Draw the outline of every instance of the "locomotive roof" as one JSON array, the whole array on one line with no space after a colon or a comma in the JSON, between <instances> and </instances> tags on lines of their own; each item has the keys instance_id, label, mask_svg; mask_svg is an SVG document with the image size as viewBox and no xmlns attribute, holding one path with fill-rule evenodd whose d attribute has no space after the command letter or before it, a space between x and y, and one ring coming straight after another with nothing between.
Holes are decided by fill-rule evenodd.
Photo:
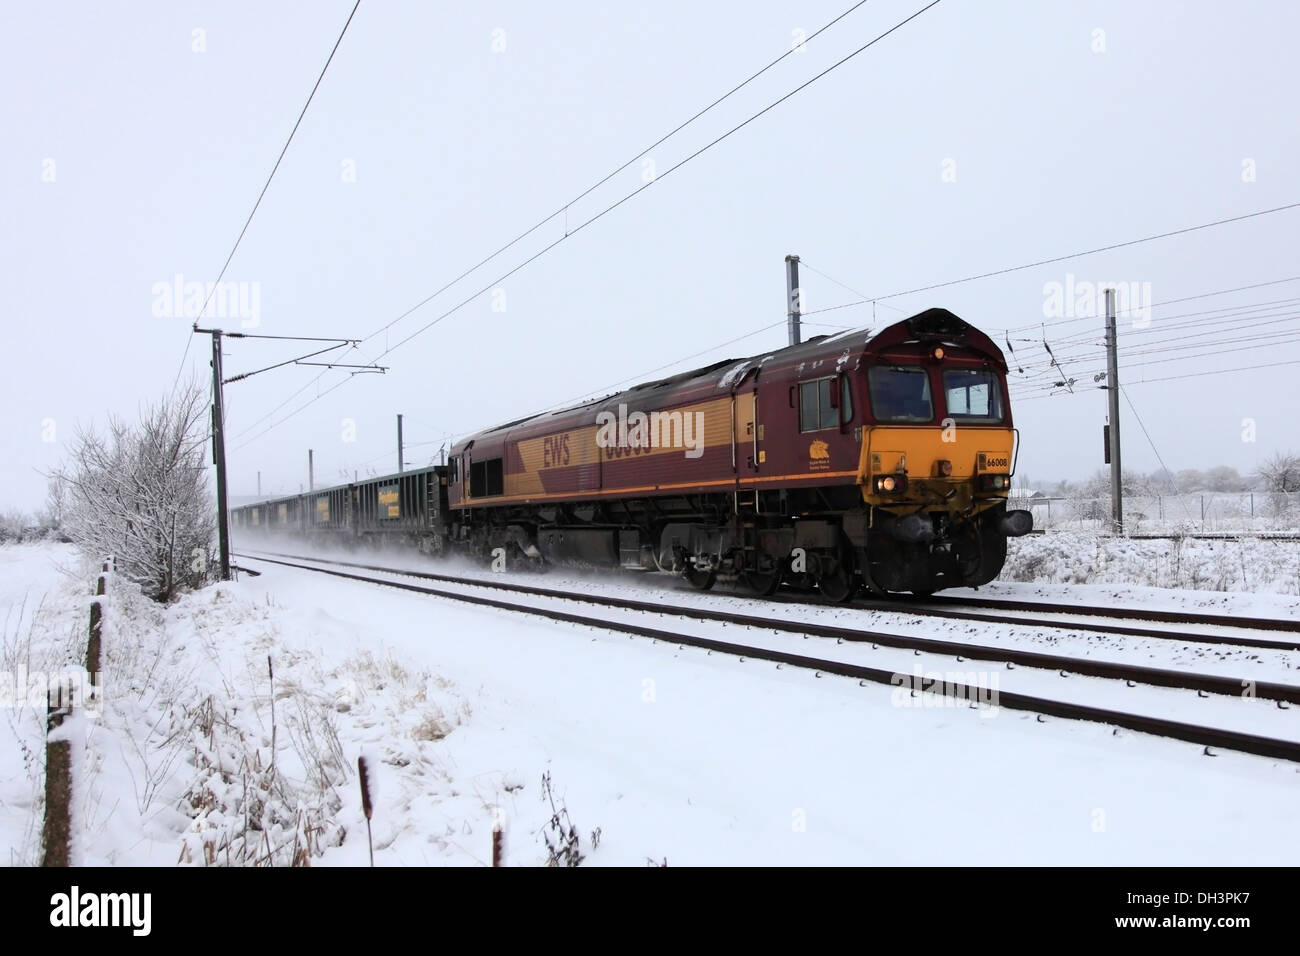
<instances>
[{"instance_id":1,"label":"locomotive roof","mask_svg":"<svg viewBox=\"0 0 1300 956\"><path fill-rule=\"evenodd\" d=\"M493 435L522 425L569 414L589 407L603 405L618 400L635 400L647 397L649 391L683 385L693 380L718 378L718 387L727 387L740 380L755 367L798 365L803 362L838 357L841 364L869 346L882 346L911 342L962 342L989 354L1005 372L1005 363L1000 349L985 335L947 309L931 308L888 326L873 334L870 328L851 329L827 335L814 336L798 344L747 357L727 359L660 379L650 381L552 411L536 413L480 431L466 438L465 448L477 437ZM462 447L462 443L453 443L452 450Z\"/></svg>"}]
</instances>

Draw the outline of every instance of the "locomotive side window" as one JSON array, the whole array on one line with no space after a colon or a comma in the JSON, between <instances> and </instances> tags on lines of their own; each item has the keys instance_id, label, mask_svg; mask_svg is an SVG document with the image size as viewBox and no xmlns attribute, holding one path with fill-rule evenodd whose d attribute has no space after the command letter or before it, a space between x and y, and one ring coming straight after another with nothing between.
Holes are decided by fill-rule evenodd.
<instances>
[{"instance_id":1,"label":"locomotive side window","mask_svg":"<svg viewBox=\"0 0 1300 956\"><path fill-rule=\"evenodd\" d=\"M807 432L839 427L841 423L850 421L852 417L852 403L851 394L846 377L842 377L840 387L840 399L838 407L832 403L832 390L835 386L835 379L829 378L800 384L800 432Z\"/></svg>"},{"instance_id":2,"label":"locomotive side window","mask_svg":"<svg viewBox=\"0 0 1300 956\"><path fill-rule=\"evenodd\" d=\"M1000 383L995 373L985 370L949 369L943 375L947 414L955 419L993 423L1003 420Z\"/></svg>"},{"instance_id":3,"label":"locomotive side window","mask_svg":"<svg viewBox=\"0 0 1300 956\"><path fill-rule=\"evenodd\" d=\"M876 420L883 423L914 423L929 422L933 420L933 407L928 376L925 369L916 367L877 366L868 370L868 380L872 412Z\"/></svg>"},{"instance_id":4,"label":"locomotive side window","mask_svg":"<svg viewBox=\"0 0 1300 956\"><path fill-rule=\"evenodd\" d=\"M474 498L499 495L503 494L503 458L494 458L481 461L472 461L470 467L470 496Z\"/></svg>"}]
</instances>

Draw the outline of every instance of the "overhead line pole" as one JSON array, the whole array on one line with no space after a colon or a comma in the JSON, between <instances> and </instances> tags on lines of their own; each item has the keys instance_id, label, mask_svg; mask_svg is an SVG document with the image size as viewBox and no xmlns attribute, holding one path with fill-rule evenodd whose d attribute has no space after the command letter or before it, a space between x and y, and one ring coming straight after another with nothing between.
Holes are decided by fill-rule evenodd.
<instances>
[{"instance_id":1,"label":"overhead line pole","mask_svg":"<svg viewBox=\"0 0 1300 956\"><path fill-rule=\"evenodd\" d=\"M219 329L202 329L195 323L192 330L194 334L209 334L212 338L212 356L213 384L212 415L213 461L216 471L217 520L220 573L220 580L230 580L230 543L226 455L224 437L224 385L288 364L308 364L303 359L351 344L356 344L356 340L323 339L310 337L266 336L234 332L226 333ZM267 338L306 341L334 342L338 344L305 356L227 379L223 375L221 343L223 335L238 338ZM367 372L385 372L388 368L374 365L337 364L333 367L349 368ZM258 471L259 498L261 480ZM309 451L309 482L311 469Z\"/></svg>"},{"instance_id":2,"label":"overhead line pole","mask_svg":"<svg viewBox=\"0 0 1300 956\"><path fill-rule=\"evenodd\" d=\"M230 579L230 559L225 448L224 437L223 383L221 347L221 329L210 330L212 338L213 397L212 412L213 454L216 471L220 576L222 581Z\"/></svg>"},{"instance_id":3,"label":"overhead line pole","mask_svg":"<svg viewBox=\"0 0 1300 956\"><path fill-rule=\"evenodd\" d=\"M1115 289L1105 289L1106 320L1105 337L1107 356L1108 435L1108 447L1111 472L1112 525L1114 534L1123 534L1123 500L1119 409L1120 389L1118 370Z\"/></svg>"},{"instance_id":4,"label":"overhead line pole","mask_svg":"<svg viewBox=\"0 0 1300 956\"><path fill-rule=\"evenodd\" d=\"M801 343L801 295L799 277L799 266L800 258L796 255L787 255L785 259L787 266L787 293L788 345L793 346Z\"/></svg>"}]
</instances>

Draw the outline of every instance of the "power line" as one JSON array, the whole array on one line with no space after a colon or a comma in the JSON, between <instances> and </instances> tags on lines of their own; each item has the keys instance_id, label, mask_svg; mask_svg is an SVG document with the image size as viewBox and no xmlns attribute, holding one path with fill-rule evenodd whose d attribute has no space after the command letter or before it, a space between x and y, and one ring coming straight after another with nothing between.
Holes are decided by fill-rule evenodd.
<instances>
[{"instance_id":1,"label":"power line","mask_svg":"<svg viewBox=\"0 0 1300 956\"><path fill-rule=\"evenodd\" d=\"M1214 221L1141 238L1130 240L1079 252L967 277L916 288L879 297L879 299L893 298L997 276L1123 248L1160 239L1169 238L1222 225L1246 220L1278 212L1300 208L1300 202Z\"/></svg>"},{"instance_id":2,"label":"power line","mask_svg":"<svg viewBox=\"0 0 1300 956\"><path fill-rule=\"evenodd\" d=\"M815 314L918 293L998 276L1128 247L1139 244L1176 236L1275 213L1300 208L1300 202L1298 202L1144 237L992 271L937 283L876 297L811 311L805 314Z\"/></svg>"},{"instance_id":3,"label":"power line","mask_svg":"<svg viewBox=\"0 0 1300 956\"><path fill-rule=\"evenodd\" d=\"M1151 304L1148 308L1152 308L1167 305L1202 299L1235 292L1251 290L1284 283L1300 281L1300 275L1274 280L1210 292ZM1116 315L1131 314L1131 310L1125 310Z\"/></svg>"},{"instance_id":4,"label":"power line","mask_svg":"<svg viewBox=\"0 0 1300 956\"><path fill-rule=\"evenodd\" d=\"M1262 340L1296 333L1297 329L1287 329L1260 333L1258 330L1293 322L1300 317L1299 312L1286 312L1257 317L1263 321L1252 321L1250 332L1239 332L1235 329L1214 328L1170 330L1176 334L1163 338L1138 341L1129 340L1120 345L1121 354L1131 358L1183 349L1233 345L1241 342ZM1054 350L1059 359L1077 360L1094 354L1105 345L1096 341L1085 343L1076 343L1065 349Z\"/></svg>"},{"instance_id":5,"label":"power line","mask_svg":"<svg viewBox=\"0 0 1300 956\"><path fill-rule=\"evenodd\" d=\"M1255 370L1300 364L1300 359L1270 363L1201 372L1195 372L1153 379L1144 379L1130 384L1143 384L1197 377L1204 375L1222 374L1231 372Z\"/></svg>"},{"instance_id":6,"label":"power line","mask_svg":"<svg viewBox=\"0 0 1300 956\"><path fill-rule=\"evenodd\" d=\"M537 410L536 414L542 414L555 410L576 405L612 391L631 382L645 380L656 373L673 367L785 324L787 319L783 318L778 321L758 328L718 344L637 374L598 389L592 389L580 395L557 402ZM471 434L494 427L498 423L492 422L454 432L445 433L437 439L408 443L408 447L417 447L446 442L461 434ZM382 458L391 453L386 452Z\"/></svg>"},{"instance_id":7,"label":"power line","mask_svg":"<svg viewBox=\"0 0 1300 956\"><path fill-rule=\"evenodd\" d=\"M1207 336L1224 336L1226 331L1221 329L1185 334L1170 338L1137 343L1126 343L1120 346L1120 353L1128 359L1139 359L1144 356L1191 349L1216 348L1238 344L1243 342L1264 343L1268 340L1291 337L1300 335L1300 329L1289 328L1262 333L1253 331L1240 334L1229 334L1225 337L1206 341L1186 341ZM1102 346L1094 345L1086 349L1076 349L1066 353L1062 353L1060 357L1073 360L1093 354ZM1257 323L1256 328L1294 321L1300 317L1300 313L1294 312L1266 322Z\"/></svg>"},{"instance_id":8,"label":"power line","mask_svg":"<svg viewBox=\"0 0 1300 956\"><path fill-rule=\"evenodd\" d=\"M809 264L801 256L800 265L819 275L837 285L867 301L871 301L874 307L876 300L836 279L823 271ZM906 311L885 303L886 307L901 314L906 315ZM809 312L801 312L801 316L813 314L820 311L828 311L832 309L826 309Z\"/></svg>"},{"instance_id":9,"label":"power line","mask_svg":"<svg viewBox=\"0 0 1300 956\"><path fill-rule=\"evenodd\" d=\"M1119 348L1126 357L1142 356L1161 350L1155 347L1197 339L1228 334L1227 338L1192 343L1184 347L1197 348L1232 344L1260 339L1259 329L1291 322L1300 315L1293 311L1300 297L1162 317L1148 326L1130 331ZM1058 360L1074 360L1091 356L1103 347L1095 330L1059 339L1053 351ZM1016 356L1017 361L1029 366L1029 371L1019 365L1020 378L1012 380L1012 384L1025 385L1051 374L1051 368L1036 368L1033 360L1026 361ZM1251 331L1241 335L1233 334L1237 329L1222 326L1239 326L1247 319ZM1018 336L1013 340L1022 343L1038 343L1041 339ZM1015 355L1009 334L1006 339L1008 349ZM1184 322L1170 322L1177 318L1189 318ZM1158 333L1160 338L1145 338ZM1093 321L1091 317L1079 321Z\"/></svg>"},{"instance_id":10,"label":"power line","mask_svg":"<svg viewBox=\"0 0 1300 956\"><path fill-rule=\"evenodd\" d=\"M268 188L286 153L336 53L359 6L361 0L356 1L311 90L276 161L261 190L231 250L222 266L215 283L211 284L206 297L196 319L202 317L213 295L220 284L266 193ZM185 350L172 387L174 391L181 375L193 336L187 336Z\"/></svg>"},{"instance_id":11,"label":"power line","mask_svg":"<svg viewBox=\"0 0 1300 956\"><path fill-rule=\"evenodd\" d=\"M406 318L562 214L566 214L570 208L632 165L636 160L650 152L689 126L794 53L798 47L793 47L770 62L630 158L560 207L488 255L363 339L363 343L371 340ZM253 422L235 437L240 437L255 429L260 423L270 418L300 394L323 377L323 372L288 396L284 401ZM869 0L860 0L825 24L804 40L804 46L865 4ZM566 222L565 239L570 234Z\"/></svg>"},{"instance_id":12,"label":"power line","mask_svg":"<svg viewBox=\"0 0 1300 956\"><path fill-rule=\"evenodd\" d=\"M1288 282L1300 281L1300 277L1293 277L1252 285L1222 290L1141 306L1136 309L1127 309L1117 313L1117 315L1133 315L1138 311L1147 311L1169 305ZM1065 326L1097 320L1103 316L1094 315L1082 315L1053 322L1053 329L1060 329ZM1225 307L1224 309L1196 312L1164 317L1164 320L1188 316L1203 315L1218 311L1229 311L1239 307ZM1036 329L1041 325L1041 320L1025 326L1001 330L1008 334Z\"/></svg>"},{"instance_id":13,"label":"power line","mask_svg":"<svg viewBox=\"0 0 1300 956\"><path fill-rule=\"evenodd\" d=\"M1132 385L1150 384L1189 378L1195 378L1244 371L1249 371L1295 365L1300 365L1300 359L1285 361L1195 372L1152 379L1144 379L1128 383ZM1044 390L1037 393L1023 394L1015 397L1015 404L1041 400L1055 396ZM1081 392L1076 392L1080 395L1087 393Z\"/></svg>"},{"instance_id":14,"label":"power line","mask_svg":"<svg viewBox=\"0 0 1300 956\"><path fill-rule=\"evenodd\" d=\"M547 223L564 213L572 206L625 170L639 159L693 123L795 52L798 47L791 48L651 144L643 149L558 209L492 253L367 337L368 340L387 330L528 236ZM852 6L824 25L805 40L806 44L869 1L860 0Z\"/></svg>"},{"instance_id":15,"label":"power line","mask_svg":"<svg viewBox=\"0 0 1300 956\"><path fill-rule=\"evenodd\" d=\"M1280 342L1269 342L1229 349L1217 349L1195 355L1174 357L1139 363L1138 369L1200 358L1213 357L1234 352L1254 350L1261 348L1276 348L1280 346L1300 342L1300 338ZM1220 374L1224 372L1263 368L1300 363L1300 359L1297 360L1228 369L1213 369L1156 378L1141 378L1129 383L1133 385ZM1029 384L1026 392L1022 392L1019 401L1033 400L1039 398L1049 397L1050 387L1043 384ZM1085 375L1097 375L1105 369L1098 368L1087 371ZM1207 343L1200 343L1203 348Z\"/></svg>"},{"instance_id":16,"label":"power line","mask_svg":"<svg viewBox=\"0 0 1300 956\"><path fill-rule=\"evenodd\" d=\"M1119 389L1148 441L1176 496L1180 495L1174 477L1174 473L1167 466L1129 395L1126 389L1121 385ZM1185 511L1188 511L1187 505L1184 501L1182 505Z\"/></svg>"},{"instance_id":17,"label":"power line","mask_svg":"<svg viewBox=\"0 0 1300 956\"><path fill-rule=\"evenodd\" d=\"M495 287L592 224L747 126L779 105L856 57L921 15L939 4L943 0L932 0L926 5L801 84L678 162L663 173L603 209L526 259L382 352L370 361L378 361L452 315L479 296ZM350 380L343 379L239 446L241 448L258 439Z\"/></svg>"},{"instance_id":18,"label":"power line","mask_svg":"<svg viewBox=\"0 0 1300 956\"><path fill-rule=\"evenodd\" d=\"M1128 330L1126 336L1143 336L1158 333L1162 334L1177 330L1210 327L1240 323L1244 318L1253 322L1258 319L1266 319L1274 317L1279 309L1291 307L1300 302L1300 297L1292 299L1278 300L1267 303L1259 303L1218 310L1160 317L1159 322L1151 321L1142 327ZM1096 332L1088 331L1070 335L1058 341L1063 345L1072 345L1092 340ZM1017 341L1034 341L1018 337ZM1176 319L1188 319L1188 321L1170 321Z\"/></svg>"}]
</instances>

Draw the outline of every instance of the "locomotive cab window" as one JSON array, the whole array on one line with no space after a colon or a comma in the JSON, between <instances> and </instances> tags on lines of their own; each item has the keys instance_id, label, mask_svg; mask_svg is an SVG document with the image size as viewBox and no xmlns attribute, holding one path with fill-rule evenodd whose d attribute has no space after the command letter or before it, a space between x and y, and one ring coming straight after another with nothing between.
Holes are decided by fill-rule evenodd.
<instances>
[{"instance_id":1,"label":"locomotive cab window","mask_svg":"<svg viewBox=\"0 0 1300 956\"><path fill-rule=\"evenodd\" d=\"M879 423L927 423L933 421L933 406L928 375L924 368L916 367L878 366L868 370L868 380L872 413Z\"/></svg>"},{"instance_id":2,"label":"locomotive cab window","mask_svg":"<svg viewBox=\"0 0 1300 956\"><path fill-rule=\"evenodd\" d=\"M852 400L847 378L840 377L839 403L832 402L836 379L830 378L803 383L799 387L800 415L800 432L808 432L839 427L842 423L852 420Z\"/></svg>"},{"instance_id":3,"label":"locomotive cab window","mask_svg":"<svg viewBox=\"0 0 1300 956\"><path fill-rule=\"evenodd\" d=\"M998 376L992 371L980 369L950 369L944 371L943 376L947 414L954 419L994 423L1003 421L1001 390Z\"/></svg>"}]
</instances>

